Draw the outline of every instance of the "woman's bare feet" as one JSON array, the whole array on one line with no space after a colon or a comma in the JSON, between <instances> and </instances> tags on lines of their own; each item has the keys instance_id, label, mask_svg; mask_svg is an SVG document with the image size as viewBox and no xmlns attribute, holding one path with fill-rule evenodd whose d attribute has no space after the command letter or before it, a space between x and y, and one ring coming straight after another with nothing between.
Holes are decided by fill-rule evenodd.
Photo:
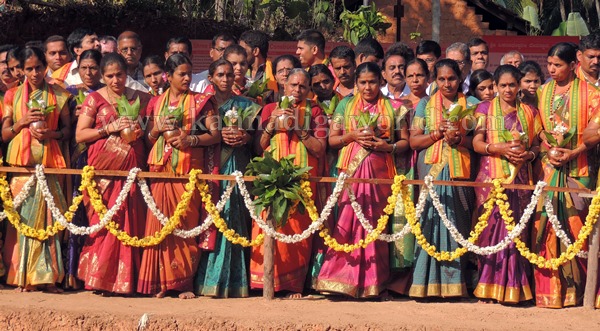
<instances>
[{"instance_id":1,"label":"woman's bare feet","mask_svg":"<svg viewBox=\"0 0 600 331\"><path fill-rule=\"evenodd\" d=\"M166 291L162 291L154 295L155 298L164 298L166 295Z\"/></svg>"},{"instance_id":2,"label":"woman's bare feet","mask_svg":"<svg viewBox=\"0 0 600 331\"><path fill-rule=\"evenodd\" d=\"M49 284L45 286L44 291L50 293L61 293L65 292L61 289L52 284Z\"/></svg>"},{"instance_id":3,"label":"woman's bare feet","mask_svg":"<svg viewBox=\"0 0 600 331\"><path fill-rule=\"evenodd\" d=\"M38 291L38 288L36 286L28 285L24 287L18 287L14 290L17 292L29 292Z\"/></svg>"},{"instance_id":4,"label":"woman's bare feet","mask_svg":"<svg viewBox=\"0 0 600 331\"><path fill-rule=\"evenodd\" d=\"M180 293L178 297L181 299L192 299L196 297L194 293L189 291L185 292Z\"/></svg>"},{"instance_id":5,"label":"woman's bare feet","mask_svg":"<svg viewBox=\"0 0 600 331\"><path fill-rule=\"evenodd\" d=\"M303 297L301 293L297 293L293 292L286 295L286 299L296 300L304 298Z\"/></svg>"}]
</instances>

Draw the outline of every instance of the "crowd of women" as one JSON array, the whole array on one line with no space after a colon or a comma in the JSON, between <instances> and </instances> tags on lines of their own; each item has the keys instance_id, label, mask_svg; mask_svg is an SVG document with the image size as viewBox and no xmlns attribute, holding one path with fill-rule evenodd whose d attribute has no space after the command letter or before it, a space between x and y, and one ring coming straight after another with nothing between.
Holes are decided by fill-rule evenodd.
<instances>
[{"instance_id":1,"label":"crowd of women","mask_svg":"<svg viewBox=\"0 0 600 331\"><path fill-rule=\"evenodd\" d=\"M548 51L547 64L551 77L546 84L539 65L527 61L518 68L503 64L492 73L471 74L471 95L462 94L463 73L460 62L447 58L431 64L415 57L399 66L410 92L403 99L388 98L381 90L396 76L384 78L386 66L396 60L394 52L383 56L383 67L372 61L356 66L350 91L342 96L333 84L338 79L343 83L345 76L335 77L326 65L315 65L305 70L292 54L275 59L269 69L277 84L271 98L250 98L244 95L249 54L240 46L232 44L209 66L207 93L191 92L192 64L185 52L172 54L165 61L155 56L143 62L151 94L128 88L128 59L117 53L102 54L93 48L78 54L78 72L83 84L67 85L46 77L46 55L38 47L23 47L10 58L16 60L23 76L4 96L2 107L2 136L5 164L16 167L81 168L87 164L98 170L129 170L134 168L182 176L194 169L225 175L245 170L252 157L270 151L276 159L294 154L294 165L311 167L311 176L346 174L353 178L394 178L398 173L414 179L430 176L438 180L492 182L531 184L543 180L552 186L594 189L597 170L589 151L600 141L599 97L597 88L576 76L578 46L559 42ZM469 255L449 261L437 261L408 234L401 241L389 244L381 240L349 253L328 248L317 235L295 244L276 242L275 289L295 299L310 291L360 298L386 297L389 291L419 299L475 296L483 301L516 304L530 301L541 307L559 308L581 304L586 276L585 260L577 257L554 270L535 267L520 254L514 243L498 253L480 256ZM260 245L249 250L228 241L213 229L194 239L171 235L159 244L141 249L125 245L105 229L88 236L66 234L43 240L27 237L11 226L4 227L3 261L6 284L23 291L42 290L53 292L84 288L104 295L137 293L162 297L174 291L183 299L198 295L218 297L245 297L263 286L263 249ZM368 237L360 218L365 217L374 227L392 192L389 185L354 183L349 185L354 196L344 191L327 226L332 237L340 243L356 244ZM462 235L467 236L483 212L491 188L436 186L435 190L447 216ZM160 220L146 208L140 189L134 185L112 220L132 236L150 236L162 228ZM550 222L542 202L521 238L533 252L545 258L558 257L565 249ZM589 201L573 193L549 193L561 227L571 240L576 239L588 212ZM423 236L440 251L455 251L459 246L443 222L430 197L419 220ZM252 221L239 188L235 188L221 213L228 227L242 236L255 237L262 231ZM150 190L158 208L166 215L174 215L186 185L178 180L158 179L150 181ZM20 222L42 230L54 222L40 189L36 189L19 207ZM79 177L45 176L58 208L64 213L78 187ZM499 207L494 207L478 242L480 246L495 245L508 234ZM125 183L124 177L98 178L96 186L105 206L114 206ZM196 192L179 226L183 229L195 228L208 214ZM84 203L74 217L74 224L91 226L101 221L88 194L84 192ZM295 210L278 231L285 234L299 234L312 223L308 215ZM530 190L506 190L514 218L518 220L532 197ZM388 231L400 232L407 221L401 208L396 208ZM15 197L26 184L29 176L10 174L10 189ZM332 188L311 184L317 206L321 208ZM233 108L243 112L247 118L235 128L223 122ZM457 105L474 113L454 121L446 115ZM211 182L213 198L217 199L224 193L227 181ZM139 117L119 116L123 108L138 108ZM335 97L341 100L331 115L324 110ZM292 116L294 126L282 127L279 117ZM283 109L277 101L283 96L290 97L291 104ZM362 216L355 213L353 199L362 207ZM600 294L595 303L600 309Z\"/></svg>"}]
</instances>

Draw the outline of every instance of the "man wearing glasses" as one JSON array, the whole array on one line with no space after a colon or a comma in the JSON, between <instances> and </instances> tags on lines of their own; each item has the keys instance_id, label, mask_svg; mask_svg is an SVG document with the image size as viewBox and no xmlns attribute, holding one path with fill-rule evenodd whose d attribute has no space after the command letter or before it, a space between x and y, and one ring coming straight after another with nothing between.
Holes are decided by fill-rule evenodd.
<instances>
[{"instance_id":1,"label":"man wearing glasses","mask_svg":"<svg viewBox=\"0 0 600 331\"><path fill-rule=\"evenodd\" d=\"M126 61L128 78L127 76L126 87L146 93L148 92L148 87L144 80L143 71L143 67L140 61L142 53L142 45L141 40L138 34L132 31L124 31L117 39L117 51Z\"/></svg>"},{"instance_id":2,"label":"man wearing glasses","mask_svg":"<svg viewBox=\"0 0 600 331\"><path fill-rule=\"evenodd\" d=\"M209 54L212 63L213 62L221 58L225 49L229 46L237 43L234 37L228 33L219 33L213 37ZM208 77L208 69L197 74L192 74L192 79L190 85L190 89L195 92L203 93L206 88L210 84L207 79Z\"/></svg>"},{"instance_id":3,"label":"man wearing glasses","mask_svg":"<svg viewBox=\"0 0 600 331\"><path fill-rule=\"evenodd\" d=\"M441 56L441 49L440 45L436 42L432 40L422 40L418 45L416 49L416 57L425 61L428 67L429 72L433 73L433 69L436 62ZM433 81L433 74L429 74L431 76L427 79L430 85Z\"/></svg>"},{"instance_id":4,"label":"man wearing glasses","mask_svg":"<svg viewBox=\"0 0 600 331\"><path fill-rule=\"evenodd\" d=\"M450 45L446 50L446 58L451 59L457 62L459 67L461 71L461 75L463 80L461 87L462 93L466 94L469 90L469 84L471 69L471 64L470 51L468 45L461 42L457 42Z\"/></svg>"}]
</instances>

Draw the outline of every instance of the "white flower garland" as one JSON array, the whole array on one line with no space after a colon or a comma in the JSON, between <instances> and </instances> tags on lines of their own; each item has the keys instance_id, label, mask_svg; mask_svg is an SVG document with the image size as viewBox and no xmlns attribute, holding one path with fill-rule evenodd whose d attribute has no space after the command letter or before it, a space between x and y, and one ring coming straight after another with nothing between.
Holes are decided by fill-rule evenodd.
<instances>
[{"instance_id":1,"label":"white flower garland","mask_svg":"<svg viewBox=\"0 0 600 331\"><path fill-rule=\"evenodd\" d=\"M35 182L36 177L35 175L31 175L24 185L19 193L13 200L13 207L16 211L29 195L30 192ZM0 211L0 221L4 220L6 218L6 214L3 210L1 213Z\"/></svg>"},{"instance_id":2,"label":"white flower garland","mask_svg":"<svg viewBox=\"0 0 600 331\"><path fill-rule=\"evenodd\" d=\"M432 185L433 178L430 176L425 176L425 186L428 190L434 206L438 212L442 221L449 231L455 241L470 251L479 255L488 255L495 254L507 248L513 241L517 237L522 233L534 212L541 195L543 189L547 184L541 180L537 183L530 202L524 211L518 224L509 232L505 238L493 246L481 247L472 243L465 239L462 235L450 221L447 217L439 198Z\"/></svg>"},{"instance_id":3,"label":"white flower garland","mask_svg":"<svg viewBox=\"0 0 600 331\"><path fill-rule=\"evenodd\" d=\"M547 215L550 222L554 230L556 235L566 247L570 246L572 243L570 239L566 233L562 228L557 216L554 211L552 201L549 197L549 195L546 195L544 203ZM577 255L578 257L586 259L588 258L588 251L581 250Z\"/></svg>"},{"instance_id":4,"label":"white flower garland","mask_svg":"<svg viewBox=\"0 0 600 331\"><path fill-rule=\"evenodd\" d=\"M148 206L149 209L164 227L170 219L162 213L157 206L146 181L140 178L138 181L144 200ZM181 238L190 238L198 236L207 230L214 223L212 218L209 214L202 224L189 230L175 229L173 234ZM230 183L227 187L219 202L217 203L216 208L219 213L222 211L225 205L230 198L232 192L235 186Z\"/></svg>"},{"instance_id":5,"label":"white flower garland","mask_svg":"<svg viewBox=\"0 0 600 331\"><path fill-rule=\"evenodd\" d=\"M352 207L359 221L367 233L369 234L374 230L370 222L366 219L362 210L362 206L357 203L355 193L351 190L349 186L347 190L348 192L349 198ZM406 235L412 231L410 224L406 223L400 232L392 234L381 234L377 239L389 242L394 242L402 239ZM424 208L427 197L425 191L421 191L416 208L416 219L420 218ZM397 198L398 201L402 201L402 193L400 192Z\"/></svg>"},{"instance_id":6,"label":"white flower garland","mask_svg":"<svg viewBox=\"0 0 600 331\"><path fill-rule=\"evenodd\" d=\"M109 223L120 208L130 192L131 187L135 181L137 174L142 170L139 168L135 168L131 169L126 180L125 184L119 194L114 204L107 212L98 224L89 227L81 226L77 226L67 221L66 219L59 209L55 206L54 198L49 190L44 171L44 167L41 165L36 165L36 175L39 185L49 209L52 214L54 219L58 221L62 226L66 228L72 233L76 235L89 235L99 231Z\"/></svg>"},{"instance_id":7,"label":"white flower garland","mask_svg":"<svg viewBox=\"0 0 600 331\"><path fill-rule=\"evenodd\" d=\"M297 243L306 239L321 228L325 221L329 216L339 197L344 187L348 175L343 172L339 174L333 192L329 197L326 204L321 213L318 220L311 223L309 227L300 234L286 235L278 232L267 224L255 211L255 206L243 179L243 174L238 171L231 174L236 176L236 181L238 185L246 207L249 210L251 218L255 221L265 234L281 242L289 244Z\"/></svg>"}]
</instances>

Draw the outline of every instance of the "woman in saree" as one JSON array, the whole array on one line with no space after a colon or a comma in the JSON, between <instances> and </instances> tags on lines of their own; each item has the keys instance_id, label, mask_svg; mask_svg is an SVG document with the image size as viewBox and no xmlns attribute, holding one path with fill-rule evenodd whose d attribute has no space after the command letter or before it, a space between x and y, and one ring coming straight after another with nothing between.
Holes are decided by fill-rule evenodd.
<instances>
[{"instance_id":1,"label":"woman in saree","mask_svg":"<svg viewBox=\"0 0 600 331\"><path fill-rule=\"evenodd\" d=\"M298 58L292 55L282 55L274 59L272 65L273 75L276 81L276 87L273 92L274 100L280 100L284 95L284 87L290 72L295 68L302 68L301 63Z\"/></svg>"},{"instance_id":2,"label":"woman in saree","mask_svg":"<svg viewBox=\"0 0 600 331\"><path fill-rule=\"evenodd\" d=\"M188 57L182 54L176 53L167 59L165 66L169 87L162 95L153 98L147 106L152 118L147 129L148 146L152 146L148 159L149 171L183 175L187 174L193 169L203 169L204 159L204 147L220 142L220 135L217 129L217 118L214 114L209 96L191 92L189 88L192 72L192 64ZM158 245L145 248L143 252L139 277L137 285L137 292L163 298L169 290L179 292L179 298L185 299L194 298L193 289L193 280L200 256L200 251L195 238L182 238L175 235L169 235ZM158 208L166 215L173 215L182 196L185 192L186 182L169 180L153 180L150 186L151 192ZM187 209L185 216L181 217L179 227L187 230L198 226L200 219L201 194L195 192ZM162 225L151 211L146 218L144 236L150 236L161 229ZM207 132L196 132L196 121L204 117L203 126L211 129Z\"/></svg>"},{"instance_id":3,"label":"woman in saree","mask_svg":"<svg viewBox=\"0 0 600 331\"><path fill-rule=\"evenodd\" d=\"M233 67L234 75L234 84L232 90L234 95L240 96L247 92L248 84L248 79L246 76L249 67L246 50L242 46L235 44L229 46L225 49L223 54L223 58L231 63Z\"/></svg>"},{"instance_id":4,"label":"woman in saree","mask_svg":"<svg viewBox=\"0 0 600 331\"><path fill-rule=\"evenodd\" d=\"M115 170L128 171L136 166L144 170L146 157L144 142L139 138L144 134L137 122L125 116L119 118L117 100L124 98L131 104L140 99L139 118L146 117L145 109L150 98L149 94L126 88L127 66L125 59L120 54L110 53L101 58L100 69L106 86L88 95L83 104L77 125L76 136L77 143L86 143L88 147L88 164L98 170ZM104 228L87 237L80 256L78 276L84 283L85 289L94 290L103 295L118 294L132 294L135 290L136 280L139 269L140 257L139 249L125 245ZM134 185L112 220L118 225L120 230L126 231L130 236L142 236L146 210L140 191ZM101 195L103 205L109 208L114 205L126 180L122 177L97 179L97 189ZM88 221L91 226L99 223L100 219L91 202L88 194L84 192L84 203L86 208ZM133 129L134 137L126 135L124 129Z\"/></svg>"},{"instance_id":5,"label":"woman in saree","mask_svg":"<svg viewBox=\"0 0 600 331\"><path fill-rule=\"evenodd\" d=\"M552 79L543 86L539 99L539 109L544 131L540 136L543 142L541 151L543 172L543 180L551 186L594 189L595 182L592 165L586 152L587 148L583 140L583 133L589 121L599 109L600 96L594 87L577 78L574 72L577 63L576 56L577 48L575 44L562 42L555 45L548 51L547 66ZM534 269L536 305L539 307L558 308L582 304L586 271L586 260L576 257L555 270L539 268ZM560 192L550 192L549 194L561 227L573 243L576 239L588 213L589 202L576 193ZM543 202L539 203L536 214L532 236L531 251L547 259L558 257L566 248L555 232L546 212ZM573 135L563 148L551 146L545 134L550 134L558 141L563 141L565 136Z\"/></svg>"},{"instance_id":6,"label":"woman in saree","mask_svg":"<svg viewBox=\"0 0 600 331\"><path fill-rule=\"evenodd\" d=\"M9 143L5 160L10 166L23 167L31 167L40 164L48 168L66 168L66 164L59 145L61 140L68 140L71 134L69 110L68 105L70 94L60 87L46 83L45 78L46 60L42 50L32 47L26 47L17 54L18 60L22 65L27 82L6 92L4 100L2 140ZM50 292L62 292L55 286L64 279L64 271L59 236L53 236L43 241L18 234L13 226L7 227L4 261L8 268L6 283L17 287L21 291L43 289ZM47 206L39 182L23 203L18 211L20 222L37 230L43 230L54 223L51 211ZM63 213L67 210L66 201L57 175L46 175L47 185L58 209ZM10 187L13 197L19 193L28 179L29 175L14 175L10 183Z\"/></svg>"},{"instance_id":7,"label":"woman in saree","mask_svg":"<svg viewBox=\"0 0 600 331\"><path fill-rule=\"evenodd\" d=\"M533 61L526 61L521 63L518 68L521 72L522 76L520 83L520 88L519 97L521 102L529 104L535 107L539 106L538 105L539 95L541 91L540 87L543 81L545 80L544 75L540 66L537 62Z\"/></svg>"},{"instance_id":8,"label":"woman in saree","mask_svg":"<svg viewBox=\"0 0 600 331\"><path fill-rule=\"evenodd\" d=\"M163 62L163 58L155 55L146 57L142 63L143 73L145 83L149 86L149 92L152 96L156 96L160 95L169 88L168 79L166 82L164 78L165 74L165 63Z\"/></svg>"},{"instance_id":9,"label":"woman in saree","mask_svg":"<svg viewBox=\"0 0 600 331\"><path fill-rule=\"evenodd\" d=\"M504 184L533 184L531 163L535 160L539 151L539 142L538 135L542 129L538 111L532 106L522 103L518 99L519 84L521 77L520 71L512 65L502 65L494 72L494 83L499 95L492 100L479 103L475 115L478 121L473 141L473 149L482 156L476 181L483 182L490 182L495 179L502 179ZM533 299L532 290L528 278L531 274L530 264L518 251L514 242L505 249L495 254L479 256L479 280L473 295L483 300L495 300L500 303L514 304ZM484 247L496 245L507 236L508 232L500 213L499 208L495 206L488 221L488 225L481 234L477 245ZM530 200L532 193L526 190L505 190L515 220L519 221ZM484 213L484 204L489 199L490 187L477 187L475 191L477 208L474 218ZM521 237L527 242L528 233L526 230Z\"/></svg>"},{"instance_id":10,"label":"woman in saree","mask_svg":"<svg viewBox=\"0 0 600 331\"><path fill-rule=\"evenodd\" d=\"M101 82L100 64L102 56L100 52L92 48L81 53L79 60L79 64L77 69L82 80L82 84L78 86L71 85L66 88L73 96L78 96L80 91L86 96L104 86ZM79 289L82 287L81 281L77 278L77 273L81 249L85 241L85 236L80 236L68 232L67 247L65 254L65 270L66 274L64 288ZM74 136L69 142L69 157L70 167L74 169L83 169L87 164L87 144L77 142ZM74 216L72 223L78 226L87 226L88 222L84 206L80 205ZM71 115L73 132L76 130L77 121L81 112L82 104L79 104L80 100L73 100L71 108L73 110ZM81 181L79 176L71 176L72 184L71 183L73 197L80 195L79 189Z\"/></svg>"},{"instance_id":11,"label":"woman in saree","mask_svg":"<svg viewBox=\"0 0 600 331\"><path fill-rule=\"evenodd\" d=\"M407 295L410 287L412 276L412 268L414 264L414 251L415 241L413 233L405 234L403 240L390 243L390 277L387 288L390 290L403 295ZM408 112L403 119L406 123L411 123L415 113L415 109L421 99L427 96L428 78L430 74L427 64L423 59L415 58L406 63L404 75L407 85L410 90L410 94L400 99L404 107L408 108ZM407 179L413 179L417 178L417 162L418 152L411 149L404 153L397 153L395 156L396 173L405 175ZM401 232L407 223L404 212L402 201L398 201L390 226L390 233L396 233ZM409 188L413 202L418 194L418 187L411 185Z\"/></svg>"},{"instance_id":12,"label":"woman in saree","mask_svg":"<svg viewBox=\"0 0 600 331\"><path fill-rule=\"evenodd\" d=\"M491 73L484 69L479 69L472 72L470 76L470 82L468 95L474 97L480 101L488 101L492 100L495 96L494 85L494 77Z\"/></svg>"},{"instance_id":13,"label":"woman in saree","mask_svg":"<svg viewBox=\"0 0 600 331\"><path fill-rule=\"evenodd\" d=\"M232 89L234 77L233 66L227 60L221 59L210 64L208 78L211 82L215 91L213 99L219 110L219 116L223 120L222 141L220 151L220 174L230 175L235 171L244 172L251 159L251 144L253 140L252 127L260 109L258 105L243 97L233 95ZM205 296L228 298L229 297L249 297L248 271L247 267L248 253L242 246L231 243L218 232L216 240L216 249L202 255L196 282L197 294ZM232 229L244 237L248 237L250 233L249 228L251 219L239 190L236 186L221 214L228 228ZM224 193L228 185L228 181L221 181L219 197ZM243 111L249 111L248 115L243 120L239 117ZM237 119L231 111L237 111Z\"/></svg>"},{"instance_id":14,"label":"woman in saree","mask_svg":"<svg viewBox=\"0 0 600 331\"><path fill-rule=\"evenodd\" d=\"M380 178L391 179L397 174L394 159L395 153L405 153L409 148L407 122L397 121L397 116L405 116L408 110L402 106L403 114L397 114L396 109L399 104L382 95L380 89L383 81L381 70L375 63L367 62L357 66L355 80L358 91L357 95L343 99L336 109L329 138L329 145L340 150L337 167L340 172L344 172L354 179ZM316 289L322 292L337 293L356 298L378 297L385 290L390 271L389 246L385 241L377 241L364 248L360 248L350 253L328 249L322 267L318 276ZM356 196L356 200L361 206L365 217L373 227L377 227L377 218L382 215L391 191L390 186L365 183L353 183L350 188ZM338 203L338 221L332 231L332 237L340 243L354 244L366 239L367 233L353 210L348 192L344 191ZM371 118L378 118L375 127L369 127L354 120L367 111Z\"/></svg>"},{"instance_id":15,"label":"woman in saree","mask_svg":"<svg viewBox=\"0 0 600 331\"><path fill-rule=\"evenodd\" d=\"M453 104L459 104L464 108L471 107L479 101L471 97L465 97L459 90L462 81L460 68L455 60L443 59L435 64L433 73L438 89L433 95L422 99L417 107L411 128L410 147L419 151L417 167L419 177L432 176L434 180L469 180L471 176L470 151L472 147L472 138L467 135L470 124L466 121L451 124L443 118L443 113ZM427 251L418 246L415 251L415 260L412 284L408 295L416 298L439 297L465 297L467 292L463 268L465 263L464 258L451 261L438 261L429 255ZM472 206L474 198L472 189L458 186L436 186L435 190L439 197L447 217L464 236L469 235ZM432 200L428 198L419 222L425 239L439 251L453 251L458 248L458 244L451 236L434 207Z\"/></svg>"},{"instance_id":16,"label":"woman in saree","mask_svg":"<svg viewBox=\"0 0 600 331\"><path fill-rule=\"evenodd\" d=\"M429 70L426 62L419 58L412 59L406 64L405 73L405 79L411 93L401 99L406 107L414 111L421 99L427 96L427 88L428 84Z\"/></svg>"},{"instance_id":17,"label":"woman in saree","mask_svg":"<svg viewBox=\"0 0 600 331\"><path fill-rule=\"evenodd\" d=\"M276 160L294 154L294 164L301 167L311 167L310 176L319 176L319 162L324 162L324 158L326 146L326 121L322 120L324 116L321 109L307 98L310 90L310 77L306 71L300 68L296 68L291 71L285 86L285 95L295 98L289 109L281 109L277 103L272 103L265 106L261 114L261 127L265 129L258 134L256 141L258 155L266 151L271 152ZM303 289L309 268L313 236L294 244L286 244L278 241L274 244L275 256L274 279L275 291L289 291L289 298L299 298ZM251 288L263 288L263 246L252 247L250 267L251 271ZM278 231L287 235L299 234L307 228L312 222L307 212L303 214L297 211L288 217L287 222ZM277 120L280 115L294 116L295 124L292 128L280 127ZM253 223L252 232L253 239L262 232L258 226ZM316 185L311 182L311 188L314 193L314 200L319 201Z\"/></svg>"}]
</instances>

